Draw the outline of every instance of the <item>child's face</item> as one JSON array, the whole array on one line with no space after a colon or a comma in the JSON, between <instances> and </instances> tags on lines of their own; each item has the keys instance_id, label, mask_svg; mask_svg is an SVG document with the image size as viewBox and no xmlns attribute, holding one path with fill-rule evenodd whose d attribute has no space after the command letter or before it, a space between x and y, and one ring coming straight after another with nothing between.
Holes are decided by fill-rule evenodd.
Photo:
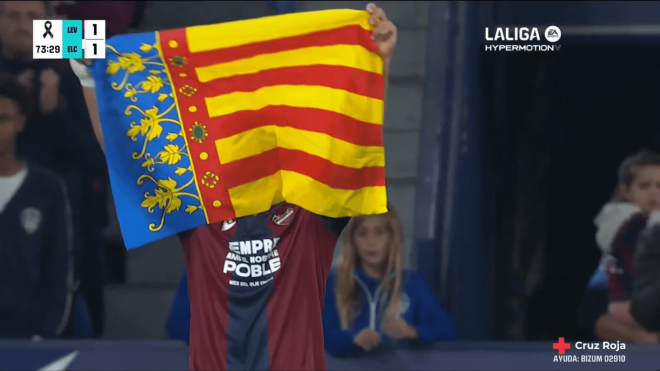
<instances>
[{"instance_id":1,"label":"child's face","mask_svg":"<svg viewBox=\"0 0 660 371\"><path fill-rule=\"evenodd\" d=\"M660 166L644 166L637 169L632 184L629 186L623 186L623 195L625 199L635 204L645 212L660 211Z\"/></svg>"},{"instance_id":2,"label":"child's face","mask_svg":"<svg viewBox=\"0 0 660 371\"><path fill-rule=\"evenodd\" d=\"M354 239L357 249L357 253L361 260L363 265L374 267L382 268L387 260L389 249L390 234L387 227L387 221L383 216L376 215L365 217L360 226L355 231Z\"/></svg>"}]
</instances>

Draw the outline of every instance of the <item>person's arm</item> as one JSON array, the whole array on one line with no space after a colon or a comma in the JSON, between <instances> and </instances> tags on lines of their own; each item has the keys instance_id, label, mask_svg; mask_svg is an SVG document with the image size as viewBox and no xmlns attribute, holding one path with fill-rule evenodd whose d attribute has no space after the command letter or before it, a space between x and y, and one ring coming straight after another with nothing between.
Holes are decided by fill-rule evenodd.
<instances>
[{"instance_id":1,"label":"person's arm","mask_svg":"<svg viewBox=\"0 0 660 371\"><path fill-rule=\"evenodd\" d=\"M319 216L321 219L325 227L337 236L340 236L344 228L346 227L350 220L350 217L336 218L332 218L323 216Z\"/></svg>"},{"instance_id":2,"label":"person's arm","mask_svg":"<svg viewBox=\"0 0 660 371\"><path fill-rule=\"evenodd\" d=\"M595 334L598 339L609 341L619 341L641 343L657 343L659 339L658 334L651 332L639 327L635 327L621 321L609 313L605 313L597 319L595 326Z\"/></svg>"},{"instance_id":3,"label":"person's arm","mask_svg":"<svg viewBox=\"0 0 660 371\"><path fill-rule=\"evenodd\" d=\"M638 327L632 326L619 320L614 316L608 313L608 301L607 286L603 287L603 282L602 272L596 271L592 278L578 309L578 324L580 328L596 338L601 340L612 341L639 342L647 342L654 337L652 334Z\"/></svg>"},{"instance_id":4,"label":"person's arm","mask_svg":"<svg viewBox=\"0 0 660 371\"><path fill-rule=\"evenodd\" d=\"M34 87L39 104L31 123L38 122L39 130L44 138L49 138L54 144L58 161L64 164L76 164L79 168L88 169L84 172L96 171L104 161L98 146L95 142L81 90L78 80L68 69L57 69L50 67L40 71L38 76L34 77Z\"/></svg>"},{"instance_id":5,"label":"person's arm","mask_svg":"<svg viewBox=\"0 0 660 371\"><path fill-rule=\"evenodd\" d=\"M52 202L47 217L47 235L45 239L45 246L42 264L41 281L41 297L42 323L40 335L44 337L56 337L61 334L69 319L73 296L73 234L70 208L65 187L62 181L58 179L54 184L57 188L53 193L51 198Z\"/></svg>"},{"instance_id":6,"label":"person's arm","mask_svg":"<svg viewBox=\"0 0 660 371\"><path fill-rule=\"evenodd\" d=\"M94 170L99 167L99 162L104 164L103 155L98 146L95 139L96 131L95 133L93 124L91 127L91 119L84 93L85 88L80 86L77 78L72 72L67 70L61 73L62 96L65 101L67 119L71 122L70 126L74 128L73 135L70 135L72 143L77 147L75 152L79 156L84 156L82 161L85 166ZM96 108L96 102L94 99L94 108Z\"/></svg>"},{"instance_id":7,"label":"person's arm","mask_svg":"<svg viewBox=\"0 0 660 371\"><path fill-rule=\"evenodd\" d=\"M631 305L631 313L634 319L642 326L648 330L653 331L660 331L660 225L656 224L643 233L637 245L635 259L636 275L634 279L632 300Z\"/></svg>"},{"instance_id":8,"label":"person's arm","mask_svg":"<svg viewBox=\"0 0 660 371\"><path fill-rule=\"evenodd\" d=\"M374 28L372 34L372 39L375 43L377 48L377 54L382 58L384 65L383 73L384 81L384 94L383 98L385 110L386 106L390 63L398 40L398 32L397 28L387 17L384 10L373 3L369 3L366 8L370 16L368 21Z\"/></svg>"},{"instance_id":9,"label":"person's arm","mask_svg":"<svg viewBox=\"0 0 660 371\"><path fill-rule=\"evenodd\" d=\"M352 333L341 328L338 312L336 306L335 293L333 286L332 278L329 278L326 290L322 315L323 331L325 347L326 351L333 356L338 357L348 356L358 353L359 349L354 343L354 338Z\"/></svg>"},{"instance_id":10,"label":"person's arm","mask_svg":"<svg viewBox=\"0 0 660 371\"><path fill-rule=\"evenodd\" d=\"M105 154L105 149L102 131L101 130L101 125L99 116L95 90L94 88L83 87L84 100L85 100L88 109L92 124L95 136L104 154Z\"/></svg>"},{"instance_id":11,"label":"person's arm","mask_svg":"<svg viewBox=\"0 0 660 371\"><path fill-rule=\"evenodd\" d=\"M632 316L630 309L631 301L627 300L628 301L621 301L613 302L609 303L608 308L608 313L622 322L630 326L639 326Z\"/></svg>"},{"instance_id":12,"label":"person's arm","mask_svg":"<svg viewBox=\"0 0 660 371\"><path fill-rule=\"evenodd\" d=\"M627 324L626 324L611 314L605 313L599 317L596 321L594 329L594 333L597 338L601 340L612 341L635 342L635 329Z\"/></svg>"},{"instance_id":13,"label":"person's arm","mask_svg":"<svg viewBox=\"0 0 660 371\"><path fill-rule=\"evenodd\" d=\"M180 280L170 312L168 317L166 329L169 338L181 340L189 344L190 320L191 313L190 308L190 303L188 293L188 288L187 271L184 270L184 272Z\"/></svg>"},{"instance_id":14,"label":"person's arm","mask_svg":"<svg viewBox=\"0 0 660 371\"><path fill-rule=\"evenodd\" d=\"M416 340L420 342L427 343L438 341L449 341L458 339L452 319L440 304L431 291L422 275L416 274L412 276L414 280L414 285L418 291L417 318L417 323L409 324L415 328L417 335Z\"/></svg>"},{"instance_id":15,"label":"person's arm","mask_svg":"<svg viewBox=\"0 0 660 371\"><path fill-rule=\"evenodd\" d=\"M388 94L389 79L390 63L390 59L386 59L385 61L384 59L384 67L383 74L384 82L383 103L384 114L383 121L383 125L385 122L387 110Z\"/></svg>"},{"instance_id":16,"label":"person's arm","mask_svg":"<svg viewBox=\"0 0 660 371\"><path fill-rule=\"evenodd\" d=\"M71 59L70 62L72 69L75 74L79 79L83 89L83 94L94 132L95 136L103 151L105 154L105 150L98 109L95 90L95 84L94 79L88 67L87 66L92 62L86 61L80 61Z\"/></svg>"}]
</instances>

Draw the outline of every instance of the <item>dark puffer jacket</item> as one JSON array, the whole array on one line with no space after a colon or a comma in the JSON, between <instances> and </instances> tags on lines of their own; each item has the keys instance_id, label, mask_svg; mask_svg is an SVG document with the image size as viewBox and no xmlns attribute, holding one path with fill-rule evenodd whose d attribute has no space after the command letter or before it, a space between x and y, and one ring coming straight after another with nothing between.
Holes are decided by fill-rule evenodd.
<instances>
[{"instance_id":1,"label":"dark puffer jacket","mask_svg":"<svg viewBox=\"0 0 660 371\"><path fill-rule=\"evenodd\" d=\"M650 331L660 331L660 224L655 224L648 227L639 238L636 250L635 263L636 276L634 282L631 311L633 316L637 322Z\"/></svg>"}]
</instances>

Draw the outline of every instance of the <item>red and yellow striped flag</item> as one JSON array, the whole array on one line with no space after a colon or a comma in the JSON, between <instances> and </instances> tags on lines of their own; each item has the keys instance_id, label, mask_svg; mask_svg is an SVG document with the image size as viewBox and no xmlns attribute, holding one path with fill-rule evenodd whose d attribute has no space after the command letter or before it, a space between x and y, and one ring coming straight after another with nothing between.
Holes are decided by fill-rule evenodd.
<instances>
[{"instance_id":1,"label":"red and yellow striped flag","mask_svg":"<svg viewBox=\"0 0 660 371\"><path fill-rule=\"evenodd\" d=\"M143 208L163 208L162 228L167 213L202 211L207 224L262 212L285 200L323 216L337 217L386 213L385 165L382 130L384 103L383 60L377 55L366 11L329 10L156 32L154 43L141 41L146 35L128 35L108 41L107 77L97 77L97 98L100 94L99 83L107 87L108 96L125 88L125 105L112 111L119 98L99 99L104 137L122 135L105 141L112 177L126 179L130 163L113 165L121 156L144 162L142 168L156 186L154 197L180 194L174 206L165 196L149 201L142 188ZM141 108L139 112L161 127L121 116L128 132L108 127L103 117L117 116L131 104ZM165 124L180 125L182 142L176 145L177 133L165 128ZM193 173L189 189L178 187L186 181L175 176ZM130 136L135 146L132 157L125 148L130 140L125 137ZM115 193L124 183L114 182ZM140 89L154 97L139 96ZM161 75L155 65L163 65ZM183 165L188 156L190 166Z\"/></svg>"},{"instance_id":2,"label":"red and yellow striped flag","mask_svg":"<svg viewBox=\"0 0 660 371\"><path fill-rule=\"evenodd\" d=\"M209 172L220 176L213 190L201 184L200 191L209 219L228 219L265 211L273 204L285 200L322 215L335 217L386 212L386 203L382 130L383 118L383 63L376 52L366 11L332 10L295 14L161 32L160 37L164 58L172 60L182 55L188 60L182 67L170 67L172 83L177 87L190 86L199 91L196 95L177 94L177 104L186 129L191 130L195 122L203 122L208 134L201 142L187 141L198 179Z\"/></svg>"}]
</instances>

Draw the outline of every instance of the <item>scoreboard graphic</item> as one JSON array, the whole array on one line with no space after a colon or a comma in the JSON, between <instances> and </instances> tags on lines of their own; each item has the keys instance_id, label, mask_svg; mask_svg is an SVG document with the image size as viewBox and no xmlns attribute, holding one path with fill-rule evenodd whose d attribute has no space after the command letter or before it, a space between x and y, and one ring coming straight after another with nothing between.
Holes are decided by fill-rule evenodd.
<instances>
[{"instance_id":1,"label":"scoreboard graphic","mask_svg":"<svg viewBox=\"0 0 660 371\"><path fill-rule=\"evenodd\" d=\"M105 59L105 20L33 20L33 59Z\"/></svg>"}]
</instances>

